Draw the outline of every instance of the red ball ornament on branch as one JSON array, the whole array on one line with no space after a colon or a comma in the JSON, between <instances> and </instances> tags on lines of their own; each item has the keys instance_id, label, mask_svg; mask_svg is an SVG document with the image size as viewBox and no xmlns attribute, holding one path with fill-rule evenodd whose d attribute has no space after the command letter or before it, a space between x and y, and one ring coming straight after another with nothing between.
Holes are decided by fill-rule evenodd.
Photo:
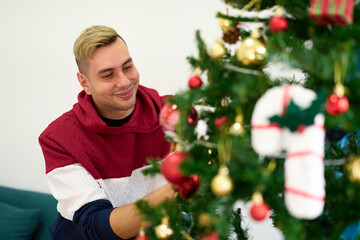
<instances>
[{"instance_id":1,"label":"red ball ornament on branch","mask_svg":"<svg viewBox=\"0 0 360 240\"><path fill-rule=\"evenodd\" d=\"M191 126L196 126L198 122L198 115L196 110L193 106L190 111L190 112L189 116L187 120L188 120L188 124Z\"/></svg>"},{"instance_id":2,"label":"red ball ornament on branch","mask_svg":"<svg viewBox=\"0 0 360 240\"><path fill-rule=\"evenodd\" d=\"M261 221L265 219L268 215L270 210L270 208L267 203L263 202L261 203L254 203L250 208L250 214L253 219L257 221Z\"/></svg>"},{"instance_id":3,"label":"red ball ornament on branch","mask_svg":"<svg viewBox=\"0 0 360 240\"><path fill-rule=\"evenodd\" d=\"M201 239L203 240L220 240L217 235L217 232L213 231L215 232L213 232L208 236L204 238Z\"/></svg>"},{"instance_id":4,"label":"red ball ornament on branch","mask_svg":"<svg viewBox=\"0 0 360 240\"><path fill-rule=\"evenodd\" d=\"M141 236L138 236L134 239L137 240L150 240L150 238L145 235L143 236L139 235Z\"/></svg>"},{"instance_id":5,"label":"red ball ornament on branch","mask_svg":"<svg viewBox=\"0 0 360 240\"><path fill-rule=\"evenodd\" d=\"M197 175L191 175L189 179L184 182L182 182L178 184L174 184L173 186L174 188L179 194L183 199L187 199L193 195L199 187L200 183Z\"/></svg>"},{"instance_id":6,"label":"red ball ornament on branch","mask_svg":"<svg viewBox=\"0 0 360 240\"><path fill-rule=\"evenodd\" d=\"M341 114L345 112L349 109L349 102L347 98L345 96L341 97L340 97L335 94L331 94L327 99L325 104L325 108L328 113L332 115L337 115Z\"/></svg>"},{"instance_id":7,"label":"red ball ornament on branch","mask_svg":"<svg viewBox=\"0 0 360 240\"><path fill-rule=\"evenodd\" d=\"M280 16L274 16L270 19L269 23L269 27L271 31L271 32L276 33L280 31L283 31L287 29L288 25L287 21L284 17Z\"/></svg>"},{"instance_id":8,"label":"red ball ornament on branch","mask_svg":"<svg viewBox=\"0 0 360 240\"><path fill-rule=\"evenodd\" d=\"M190 77L188 81L188 84L189 88L194 89L192 88L197 88L201 86L203 82L202 81L200 77L196 75L194 75Z\"/></svg>"},{"instance_id":9,"label":"red ball ornament on branch","mask_svg":"<svg viewBox=\"0 0 360 240\"><path fill-rule=\"evenodd\" d=\"M186 181L190 178L189 177L182 173L180 168L180 164L187 158L187 154L183 152L173 152L168 155L163 161L161 165L161 172L168 181L174 184L178 184Z\"/></svg>"}]
</instances>

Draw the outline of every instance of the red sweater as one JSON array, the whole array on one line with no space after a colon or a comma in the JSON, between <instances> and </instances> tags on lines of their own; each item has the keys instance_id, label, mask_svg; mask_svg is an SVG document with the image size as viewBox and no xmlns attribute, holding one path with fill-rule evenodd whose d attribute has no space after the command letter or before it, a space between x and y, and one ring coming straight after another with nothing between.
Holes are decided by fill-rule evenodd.
<instances>
[{"instance_id":1,"label":"red sweater","mask_svg":"<svg viewBox=\"0 0 360 240\"><path fill-rule=\"evenodd\" d=\"M160 176L155 177L145 176L141 173L142 169L147 163L147 158L163 158L169 151L170 143L165 140L163 131L159 123L159 113L165 102L164 97L160 97L156 91L139 85L135 108L130 120L119 127L108 127L97 113L92 104L92 98L83 91L78 94L78 101L71 110L67 112L50 124L40 136L39 141L42 148L45 160L47 177L51 192L58 201L58 210L64 219L73 221L74 213L85 205L102 199L109 200L113 207L125 205L136 201L165 184L164 178Z\"/></svg>"},{"instance_id":2,"label":"red sweater","mask_svg":"<svg viewBox=\"0 0 360 240\"><path fill-rule=\"evenodd\" d=\"M88 170L95 179L119 178L120 177L130 176L132 171L146 164L146 158L151 157L163 157L169 150L169 143L165 141L163 132L159 123L159 119L158 115L164 103L164 98L159 96L156 91L140 85L138 89L137 100L133 115L129 121L120 127L108 127L98 115L93 106L91 97L83 91L79 93L78 98L79 102L74 105L72 109L50 124L46 130L41 134L39 139L45 159L46 165L46 174L54 169L60 167L75 163L79 163Z\"/></svg>"}]
</instances>

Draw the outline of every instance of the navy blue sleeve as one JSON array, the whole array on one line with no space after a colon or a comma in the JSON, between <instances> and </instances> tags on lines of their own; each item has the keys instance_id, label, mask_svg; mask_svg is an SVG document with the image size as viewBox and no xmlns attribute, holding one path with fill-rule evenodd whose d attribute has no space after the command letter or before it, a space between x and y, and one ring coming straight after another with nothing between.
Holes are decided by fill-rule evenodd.
<instances>
[{"instance_id":1,"label":"navy blue sleeve","mask_svg":"<svg viewBox=\"0 0 360 240\"><path fill-rule=\"evenodd\" d=\"M78 233L80 233L84 239L93 240L107 239L108 240L117 240L121 239L113 232L110 226L109 220L110 212L114 209L110 201L106 200L96 200L85 205L75 212L73 219L73 223Z\"/></svg>"}]
</instances>

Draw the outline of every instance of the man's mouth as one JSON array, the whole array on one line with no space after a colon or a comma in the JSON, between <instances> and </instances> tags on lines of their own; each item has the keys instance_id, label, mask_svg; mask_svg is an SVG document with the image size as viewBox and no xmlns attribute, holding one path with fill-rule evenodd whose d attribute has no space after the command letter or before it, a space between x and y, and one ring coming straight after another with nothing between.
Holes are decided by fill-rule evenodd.
<instances>
[{"instance_id":1,"label":"man's mouth","mask_svg":"<svg viewBox=\"0 0 360 240\"><path fill-rule=\"evenodd\" d=\"M131 98L133 94L134 87L132 86L129 90L122 92L114 94L114 95L123 99L126 100Z\"/></svg>"}]
</instances>

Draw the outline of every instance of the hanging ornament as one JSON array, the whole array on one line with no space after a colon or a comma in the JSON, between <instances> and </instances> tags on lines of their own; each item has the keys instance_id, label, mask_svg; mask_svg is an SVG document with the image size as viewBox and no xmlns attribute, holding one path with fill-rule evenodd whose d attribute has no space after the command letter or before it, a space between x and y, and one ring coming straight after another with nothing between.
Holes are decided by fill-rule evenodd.
<instances>
[{"instance_id":1,"label":"hanging ornament","mask_svg":"<svg viewBox=\"0 0 360 240\"><path fill-rule=\"evenodd\" d=\"M174 184L173 186L174 188L179 194L183 199L187 199L193 195L197 190L200 184L199 180L197 175L191 175L187 180L178 184Z\"/></svg>"},{"instance_id":2,"label":"hanging ornament","mask_svg":"<svg viewBox=\"0 0 360 240\"><path fill-rule=\"evenodd\" d=\"M260 34L258 29L254 29L256 30L253 30L250 37L248 37L241 41L241 44L236 52L236 56L238 61L244 65L259 64L261 64L265 58L267 54L267 51L264 44L260 41L259 40Z\"/></svg>"},{"instance_id":3,"label":"hanging ornament","mask_svg":"<svg viewBox=\"0 0 360 240\"><path fill-rule=\"evenodd\" d=\"M221 99L221 106L224 107L228 107L231 101L232 100L228 97L225 97Z\"/></svg>"},{"instance_id":4,"label":"hanging ornament","mask_svg":"<svg viewBox=\"0 0 360 240\"><path fill-rule=\"evenodd\" d=\"M346 169L349 174L349 177L351 181L360 182L360 160L359 156L352 155L349 157L349 161L346 165Z\"/></svg>"},{"instance_id":5,"label":"hanging ornament","mask_svg":"<svg viewBox=\"0 0 360 240\"><path fill-rule=\"evenodd\" d=\"M167 136L171 137L175 137L176 136L175 129L177 124L179 120L180 115L180 111L177 110L177 106L176 104L168 105L170 104L165 104L161 110L159 116L159 121L160 125Z\"/></svg>"},{"instance_id":6,"label":"hanging ornament","mask_svg":"<svg viewBox=\"0 0 360 240\"><path fill-rule=\"evenodd\" d=\"M231 20L223 18L219 18L219 25L223 32L225 32L229 30L233 27L232 22Z\"/></svg>"},{"instance_id":7,"label":"hanging ornament","mask_svg":"<svg viewBox=\"0 0 360 240\"><path fill-rule=\"evenodd\" d=\"M325 104L325 108L328 113L332 115L338 115L344 113L348 110L349 106L349 102L347 98L343 96L344 97L339 97L339 96L335 94L331 94L327 99Z\"/></svg>"},{"instance_id":8,"label":"hanging ornament","mask_svg":"<svg viewBox=\"0 0 360 240\"><path fill-rule=\"evenodd\" d=\"M342 63L338 62L340 61L335 61L334 66L334 76L335 86L333 92L327 99L325 104L325 108L328 113L332 115L338 115L346 112L349 108L349 102L346 96L345 95L345 88L343 84L343 80L344 76L342 73L346 71L347 61L346 59L342 59ZM342 69L342 66L344 66L344 69Z\"/></svg>"},{"instance_id":9,"label":"hanging ornament","mask_svg":"<svg viewBox=\"0 0 360 240\"><path fill-rule=\"evenodd\" d=\"M334 88L333 94L330 95L327 99L325 104L325 108L328 113L332 115L338 115L346 112L349 108L349 103L348 99L344 95L345 90L344 86L340 83Z\"/></svg>"},{"instance_id":10,"label":"hanging ornament","mask_svg":"<svg viewBox=\"0 0 360 240\"><path fill-rule=\"evenodd\" d=\"M219 169L218 174L212 179L211 184L211 189L214 194L218 196L224 196L228 195L232 192L234 187L232 178L229 175L229 169L224 165L222 165Z\"/></svg>"},{"instance_id":11,"label":"hanging ornament","mask_svg":"<svg viewBox=\"0 0 360 240\"><path fill-rule=\"evenodd\" d=\"M283 31L287 29L288 25L287 21L283 16L283 11L279 6L276 11L274 16L270 19L269 24L269 29L270 27L271 32L276 33L280 31Z\"/></svg>"},{"instance_id":12,"label":"hanging ornament","mask_svg":"<svg viewBox=\"0 0 360 240\"><path fill-rule=\"evenodd\" d=\"M265 219L269 214L270 210L270 208L267 203L264 202L261 193L257 192L253 194L252 199L252 204L250 208L250 215L253 219L257 221L261 221Z\"/></svg>"},{"instance_id":13,"label":"hanging ornament","mask_svg":"<svg viewBox=\"0 0 360 240\"><path fill-rule=\"evenodd\" d=\"M135 240L150 240L150 238L145 235L141 236L143 235L140 235L136 237Z\"/></svg>"},{"instance_id":14,"label":"hanging ornament","mask_svg":"<svg viewBox=\"0 0 360 240\"><path fill-rule=\"evenodd\" d=\"M135 239L136 240L150 240L150 238L145 235L144 227L144 223L142 220L140 229L139 234Z\"/></svg>"},{"instance_id":15,"label":"hanging ornament","mask_svg":"<svg viewBox=\"0 0 360 240\"><path fill-rule=\"evenodd\" d=\"M169 227L169 218L170 217L167 216L163 217L162 222L161 224L155 227L155 233L158 238L163 240L167 239L173 234L173 230Z\"/></svg>"},{"instance_id":16,"label":"hanging ornament","mask_svg":"<svg viewBox=\"0 0 360 240\"><path fill-rule=\"evenodd\" d=\"M196 126L198 122L198 115L196 110L193 106L190 111L190 112L189 116L187 120L188 120L188 124L191 126Z\"/></svg>"},{"instance_id":17,"label":"hanging ornament","mask_svg":"<svg viewBox=\"0 0 360 240\"><path fill-rule=\"evenodd\" d=\"M190 77L188 81L188 85L190 89L201 87L201 86L203 83L200 77L201 73L201 69L200 68L196 68L194 71L194 72L193 76Z\"/></svg>"},{"instance_id":18,"label":"hanging ornament","mask_svg":"<svg viewBox=\"0 0 360 240\"><path fill-rule=\"evenodd\" d=\"M213 231L215 232L213 232L208 236L204 238L201 239L203 240L222 240L220 239L219 239L217 235L218 235L217 232Z\"/></svg>"},{"instance_id":19,"label":"hanging ornament","mask_svg":"<svg viewBox=\"0 0 360 240\"><path fill-rule=\"evenodd\" d=\"M206 227L210 226L211 222L211 217L209 213L201 213L198 218L198 223L199 227Z\"/></svg>"},{"instance_id":20,"label":"hanging ornament","mask_svg":"<svg viewBox=\"0 0 360 240\"><path fill-rule=\"evenodd\" d=\"M330 24L334 25L337 24L342 25L351 24L353 21L354 0L343 0L339 1L331 0L311 0L311 4L309 10L309 16L313 19L320 25Z\"/></svg>"},{"instance_id":21,"label":"hanging ornament","mask_svg":"<svg viewBox=\"0 0 360 240\"><path fill-rule=\"evenodd\" d=\"M187 154L183 152L176 151L171 153L163 160L163 161L161 165L161 172L164 176L169 182L178 184L186 181L190 178L181 172L180 165L187 157Z\"/></svg>"},{"instance_id":22,"label":"hanging ornament","mask_svg":"<svg viewBox=\"0 0 360 240\"><path fill-rule=\"evenodd\" d=\"M202 85L202 81L200 77L198 76L194 76L196 75L192 76L189 78L188 85L190 89L191 87L191 89L200 87Z\"/></svg>"},{"instance_id":23,"label":"hanging ornament","mask_svg":"<svg viewBox=\"0 0 360 240\"><path fill-rule=\"evenodd\" d=\"M228 118L225 116L215 119L215 127L219 129L230 122Z\"/></svg>"},{"instance_id":24,"label":"hanging ornament","mask_svg":"<svg viewBox=\"0 0 360 240\"><path fill-rule=\"evenodd\" d=\"M277 156L285 150L287 155L284 164L285 197L284 198L286 207L290 214L295 217L301 219L314 219L321 215L324 207L325 199L324 154L324 147L325 133L324 124L325 120L324 115L320 113L323 100L314 91L305 88L299 85L286 85L269 89L257 102L252 115L251 124L251 142L254 149L259 155L266 156ZM305 125L304 131L298 131L299 126Z\"/></svg>"},{"instance_id":25,"label":"hanging ornament","mask_svg":"<svg viewBox=\"0 0 360 240\"><path fill-rule=\"evenodd\" d=\"M223 41L230 44L234 44L238 41L241 34L241 33L240 29L236 27L237 26L233 24L231 20L222 18L220 18L219 21L219 25L223 32L223 38L222 36Z\"/></svg>"},{"instance_id":26,"label":"hanging ornament","mask_svg":"<svg viewBox=\"0 0 360 240\"><path fill-rule=\"evenodd\" d=\"M240 113L238 113L235 119L235 121L232 125L229 130L229 133L233 135L242 135L245 131L245 129L243 125L243 115Z\"/></svg>"},{"instance_id":27,"label":"hanging ornament","mask_svg":"<svg viewBox=\"0 0 360 240\"><path fill-rule=\"evenodd\" d=\"M222 37L223 41L229 44L234 44L238 42L240 37L241 33L240 29L235 26L234 26L228 30L229 31L224 32Z\"/></svg>"},{"instance_id":28,"label":"hanging ornament","mask_svg":"<svg viewBox=\"0 0 360 240\"><path fill-rule=\"evenodd\" d=\"M218 40L210 49L209 56L214 60L218 60L225 56L226 52L226 49L222 42Z\"/></svg>"}]
</instances>

